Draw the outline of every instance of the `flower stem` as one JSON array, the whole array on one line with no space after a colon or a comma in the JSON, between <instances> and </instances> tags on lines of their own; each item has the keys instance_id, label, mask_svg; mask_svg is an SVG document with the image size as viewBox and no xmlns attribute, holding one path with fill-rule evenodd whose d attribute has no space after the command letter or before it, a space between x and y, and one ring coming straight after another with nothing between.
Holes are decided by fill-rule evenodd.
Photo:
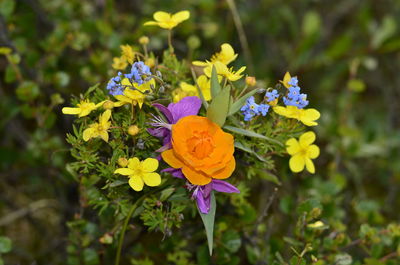
<instances>
[{"instance_id":1,"label":"flower stem","mask_svg":"<svg viewBox=\"0 0 400 265\"><path fill-rule=\"evenodd\" d=\"M172 30L169 30L168 33L168 42L169 48L171 53L173 53L174 49L172 45Z\"/></svg>"},{"instance_id":2,"label":"flower stem","mask_svg":"<svg viewBox=\"0 0 400 265\"><path fill-rule=\"evenodd\" d=\"M132 206L124 222L123 226L118 243L117 252L116 254L115 265L119 265L120 261L121 252L124 239L124 237L129 221L137 207L137 203L139 200L132 205Z\"/></svg>"}]
</instances>

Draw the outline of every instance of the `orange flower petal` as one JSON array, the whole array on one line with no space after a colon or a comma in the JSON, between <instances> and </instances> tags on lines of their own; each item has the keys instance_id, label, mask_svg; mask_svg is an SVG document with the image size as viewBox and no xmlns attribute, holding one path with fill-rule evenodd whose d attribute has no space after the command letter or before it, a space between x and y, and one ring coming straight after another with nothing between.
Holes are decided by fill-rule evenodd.
<instances>
[{"instance_id":1,"label":"orange flower petal","mask_svg":"<svg viewBox=\"0 0 400 265\"><path fill-rule=\"evenodd\" d=\"M163 160L171 166L171 167L176 168L182 168L184 165L180 159L176 156L175 155L173 149L169 149L169 150L162 152L161 157L162 155Z\"/></svg>"},{"instance_id":2,"label":"orange flower petal","mask_svg":"<svg viewBox=\"0 0 400 265\"><path fill-rule=\"evenodd\" d=\"M212 174L212 178L219 179L225 179L230 177L234 170L236 165L235 160L233 157L232 158L226 166L225 168L218 172L213 175Z\"/></svg>"},{"instance_id":3,"label":"orange flower petal","mask_svg":"<svg viewBox=\"0 0 400 265\"><path fill-rule=\"evenodd\" d=\"M191 168L191 167L185 165L182 169L182 172L185 176L192 184L197 185L205 185L211 182L212 178L207 176L204 174Z\"/></svg>"}]
</instances>

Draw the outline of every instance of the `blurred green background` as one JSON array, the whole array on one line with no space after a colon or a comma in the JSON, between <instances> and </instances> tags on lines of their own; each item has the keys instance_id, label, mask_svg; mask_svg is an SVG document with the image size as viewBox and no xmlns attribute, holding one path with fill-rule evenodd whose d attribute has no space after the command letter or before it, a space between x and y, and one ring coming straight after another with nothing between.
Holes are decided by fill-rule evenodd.
<instances>
[{"instance_id":1,"label":"blurred green background","mask_svg":"<svg viewBox=\"0 0 400 265\"><path fill-rule=\"evenodd\" d=\"M145 35L150 37L149 48L159 55L166 46L166 34L157 27L141 27L158 10L173 12L185 9L190 10L191 18L174 30L174 44L177 55L191 60L208 58L225 42L230 43L240 55L234 64L248 66L248 73L271 87L288 71L298 76L302 88L308 95L312 106L321 111L320 125L316 128L318 144L321 148L321 155L316 161L317 174L313 176L280 176L282 184L272 208L275 218L275 226L269 237L271 244L281 245L282 237L290 234L290 223L296 223L294 206L308 198L319 198L329 213L325 218L346 224L349 236L357 237L360 225L383 226L399 220L400 192L400 44L400 0L301 0L235 0L236 9L224 1L207 0L133 1L97 0L0 0L0 47L10 47L13 53L0 56L0 234L12 240L12 250L8 249L9 241L2 236L0 243L0 251L6 264L64 264L67 255L68 229L66 223L82 210L83 202L79 200L79 186L75 183L66 166L71 159L65 139L66 132L71 131L71 118L61 114L61 108L68 105L71 95L77 95L98 82L104 87L114 72L111 67L112 58L119 55L119 46L126 43L135 46L139 37ZM257 201L268 197L273 187L270 183L260 197L249 198L257 212L262 211L262 204ZM240 18L248 44L248 48L239 36L234 20L236 13ZM242 246L237 255L242 256L250 252ZM354 255L365 256L356 251Z\"/></svg>"}]
</instances>

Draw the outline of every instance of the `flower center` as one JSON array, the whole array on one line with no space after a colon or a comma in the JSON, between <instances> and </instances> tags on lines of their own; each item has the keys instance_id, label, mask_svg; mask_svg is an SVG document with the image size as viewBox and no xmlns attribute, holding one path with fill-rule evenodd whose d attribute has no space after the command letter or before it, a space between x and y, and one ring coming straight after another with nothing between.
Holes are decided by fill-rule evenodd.
<instances>
[{"instance_id":1,"label":"flower center","mask_svg":"<svg viewBox=\"0 0 400 265\"><path fill-rule=\"evenodd\" d=\"M211 137L208 132L204 131L202 132L195 132L193 136L186 141L190 153L195 157L199 159L203 159L209 155L213 150L215 146Z\"/></svg>"}]
</instances>

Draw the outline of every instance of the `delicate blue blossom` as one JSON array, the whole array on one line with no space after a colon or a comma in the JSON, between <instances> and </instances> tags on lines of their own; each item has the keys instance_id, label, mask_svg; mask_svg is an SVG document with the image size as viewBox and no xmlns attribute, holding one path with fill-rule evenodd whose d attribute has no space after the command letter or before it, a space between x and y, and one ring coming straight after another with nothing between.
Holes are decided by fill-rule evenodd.
<instances>
[{"instance_id":1,"label":"delicate blue blossom","mask_svg":"<svg viewBox=\"0 0 400 265\"><path fill-rule=\"evenodd\" d=\"M279 97L279 95L276 89L273 90L269 92L266 92L265 97L267 98L267 102L269 102L273 101Z\"/></svg>"},{"instance_id":2,"label":"delicate blue blossom","mask_svg":"<svg viewBox=\"0 0 400 265\"><path fill-rule=\"evenodd\" d=\"M260 104L258 108L259 112L263 115L261 116L266 116L266 114L267 114L270 107L270 105L264 104Z\"/></svg>"},{"instance_id":3,"label":"delicate blue blossom","mask_svg":"<svg viewBox=\"0 0 400 265\"><path fill-rule=\"evenodd\" d=\"M138 62L135 62L132 66L131 71L129 74L125 74L125 77L129 79L130 81L139 84L137 85L141 85L145 82L149 81L151 78L152 72L151 74L150 67L146 65L141 61Z\"/></svg>"},{"instance_id":4,"label":"delicate blue blossom","mask_svg":"<svg viewBox=\"0 0 400 265\"><path fill-rule=\"evenodd\" d=\"M298 85L298 81L297 77L292 77L290 81L287 83L291 86L288 89L288 93L284 98L283 96L283 101L286 106L295 106L301 109L307 106L309 102L307 99L307 95L303 93L300 93L300 88Z\"/></svg>"},{"instance_id":5,"label":"delicate blue blossom","mask_svg":"<svg viewBox=\"0 0 400 265\"><path fill-rule=\"evenodd\" d=\"M121 84L122 77L122 73L118 71L118 75L110 79L110 80L107 85L107 90L109 90L109 93L114 96L119 95L123 95L124 88Z\"/></svg>"},{"instance_id":6,"label":"delicate blue blossom","mask_svg":"<svg viewBox=\"0 0 400 265\"><path fill-rule=\"evenodd\" d=\"M253 117L259 114L259 106L255 101L254 96L250 97L246 100L246 104L243 106L242 106L241 110L244 116L244 120L247 121L251 120Z\"/></svg>"}]
</instances>

